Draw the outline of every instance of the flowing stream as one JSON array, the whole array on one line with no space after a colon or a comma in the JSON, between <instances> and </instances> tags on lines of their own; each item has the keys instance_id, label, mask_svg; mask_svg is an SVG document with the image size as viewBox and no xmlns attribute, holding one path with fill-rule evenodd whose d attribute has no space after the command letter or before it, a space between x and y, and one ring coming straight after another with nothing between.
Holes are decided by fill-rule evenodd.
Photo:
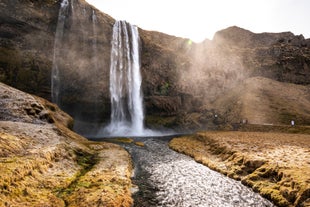
<instances>
[{"instance_id":1,"label":"flowing stream","mask_svg":"<svg viewBox=\"0 0 310 207\"><path fill-rule=\"evenodd\" d=\"M169 138L138 138L134 141L144 141L145 147L140 147L133 144L121 144L131 153L135 167L133 182L140 188L134 195L135 202L134 207L157 207L161 206L168 207L259 207L270 207L274 206L273 204L239 182L229 178L219 173L209 169L205 166L194 161L192 158L169 149L168 144Z\"/></svg>"},{"instance_id":2,"label":"flowing stream","mask_svg":"<svg viewBox=\"0 0 310 207\"><path fill-rule=\"evenodd\" d=\"M93 35L92 46L94 63L95 71L98 71L98 54L97 56L98 52L97 39L97 17L95 11L96 10L92 10L92 23Z\"/></svg>"}]
</instances>

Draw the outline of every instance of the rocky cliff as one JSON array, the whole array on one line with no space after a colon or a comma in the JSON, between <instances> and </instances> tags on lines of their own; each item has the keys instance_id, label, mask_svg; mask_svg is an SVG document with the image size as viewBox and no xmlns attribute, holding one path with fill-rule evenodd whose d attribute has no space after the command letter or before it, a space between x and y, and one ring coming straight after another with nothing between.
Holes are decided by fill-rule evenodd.
<instances>
[{"instance_id":1,"label":"rocky cliff","mask_svg":"<svg viewBox=\"0 0 310 207\"><path fill-rule=\"evenodd\" d=\"M192 43L188 40L150 31L145 39L145 51L152 51L157 61L150 61L143 55L142 59L143 67L150 71L150 78L146 77L145 81L149 81L148 86L152 85L151 90L146 89L153 99L146 100L148 112L153 111L152 115L171 115L176 114L176 119L170 119L167 124L175 123L187 127L205 127L209 128L227 123L238 123L244 120L249 123L262 124L266 123L279 124L288 124L292 118L300 124L309 124L309 111L304 109L310 108L309 99L310 69L310 50L309 39L305 39L302 35L296 36L290 32L276 33L266 33L256 34L244 29L234 26L216 33L212 41L206 40L201 43ZM257 110L263 105L267 110ZM264 115L265 119L254 118ZM234 97L235 103L227 97Z\"/></svg>"},{"instance_id":2,"label":"rocky cliff","mask_svg":"<svg viewBox=\"0 0 310 207\"><path fill-rule=\"evenodd\" d=\"M34 1L13 1L5 0L1 2L1 11L0 18L1 24L0 67L0 80L25 91L31 92L43 97L50 97L50 74L52 66L52 62L54 35L57 22L57 14L59 5L55 2L51 1L45 3Z\"/></svg>"},{"instance_id":3,"label":"rocky cliff","mask_svg":"<svg viewBox=\"0 0 310 207\"><path fill-rule=\"evenodd\" d=\"M278 81L306 85L310 83L309 62L310 53L309 50L309 39L307 40L301 35L296 36L290 32L276 33L266 33L256 34L246 30L236 27L233 27L217 32L214 38L214 42L218 44L225 44L235 54L242 57L242 62L250 76L261 76L273 79Z\"/></svg>"},{"instance_id":4,"label":"rocky cliff","mask_svg":"<svg viewBox=\"0 0 310 207\"><path fill-rule=\"evenodd\" d=\"M261 76L278 82L302 85L310 85L310 39L304 39L303 35L296 36L290 32L257 34L234 26L223 30L216 33L213 40L206 40L201 43L194 43L189 40L151 31L140 30L142 83L146 116L146 122L148 126L184 127L189 129L211 127L248 118L237 113L233 119L226 119L231 110L229 102L219 109L216 100L243 84L248 78ZM110 117L109 72L112 29L115 20L109 16L100 12L82 0L71 0L65 16L63 35L60 41L61 47L55 50L55 39L59 15L60 1L12 1L4 0L1 4L0 57L0 80L22 90L41 96L50 100L51 88L51 71L56 51L60 69L61 85L59 105L77 119L82 122L103 123L108 121ZM291 116L277 121L276 123L287 123ZM309 111L304 111L303 117L309 117ZM295 114L294 110L290 110L289 114ZM308 124L307 118L302 122Z\"/></svg>"},{"instance_id":5,"label":"rocky cliff","mask_svg":"<svg viewBox=\"0 0 310 207\"><path fill-rule=\"evenodd\" d=\"M1 39L0 80L19 89L38 95L51 101L51 72L56 55L58 57L61 82L60 100L59 105L72 115L92 119L98 119L97 112L108 116L109 105L108 89L109 85L108 76L109 72L112 29L114 21L111 17L100 12L82 0L74 0L70 1L68 9L65 15L65 19L63 31L63 35L59 41L61 48L54 53L55 45L55 37L56 33L60 7L60 1L35 1L28 0L24 1L2 1L1 10Z\"/></svg>"}]
</instances>

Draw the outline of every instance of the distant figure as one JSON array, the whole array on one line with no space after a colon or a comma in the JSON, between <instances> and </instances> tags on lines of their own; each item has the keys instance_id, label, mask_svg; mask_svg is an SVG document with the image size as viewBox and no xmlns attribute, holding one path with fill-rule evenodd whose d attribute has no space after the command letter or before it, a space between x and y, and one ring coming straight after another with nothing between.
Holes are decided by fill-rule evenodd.
<instances>
[{"instance_id":1,"label":"distant figure","mask_svg":"<svg viewBox=\"0 0 310 207\"><path fill-rule=\"evenodd\" d=\"M294 120L291 120L291 126L294 126L295 124Z\"/></svg>"}]
</instances>

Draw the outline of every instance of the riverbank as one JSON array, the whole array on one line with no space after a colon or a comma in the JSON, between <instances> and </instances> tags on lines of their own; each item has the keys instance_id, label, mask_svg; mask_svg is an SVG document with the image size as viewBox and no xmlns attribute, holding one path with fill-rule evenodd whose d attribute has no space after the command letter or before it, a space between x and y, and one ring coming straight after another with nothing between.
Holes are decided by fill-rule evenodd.
<instances>
[{"instance_id":1,"label":"riverbank","mask_svg":"<svg viewBox=\"0 0 310 207\"><path fill-rule=\"evenodd\" d=\"M200 132L193 135L173 139L169 144L170 148L193 157L196 161L205 165L212 169L237 180L241 180L242 183L250 187L279 206L310 206L310 135L300 134L253 132Z\"/></svg>"},{"instance_id":2,"label":"riverbank","mask_svg":"<svg viewBox=\"0 0 310 207\"><path fill-rule=\"evenodd\" d=\"M118 206L129 207L134 203L131 197L131 180L132 166L130 156L126 150L116 144L101 142L92 142L70 130L72 126L73 119L53 104L45 100L25 93L0 83L0 191L0 206L12 206L17 207L32 206L37 207L41 206L60 207L89 207L93 206L110 207Z\"/></svg>"}]
</instances>

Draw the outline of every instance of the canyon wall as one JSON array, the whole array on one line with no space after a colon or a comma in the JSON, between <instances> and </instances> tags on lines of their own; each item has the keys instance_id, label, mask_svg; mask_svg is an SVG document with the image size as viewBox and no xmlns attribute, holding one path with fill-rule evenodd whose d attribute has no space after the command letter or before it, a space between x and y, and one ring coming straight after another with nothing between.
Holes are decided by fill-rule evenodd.
<instances>
[{"instance_id":1,"label":"canyon wall","mask_svg":"<svg viewBox=\"0 0 310 207\"><path fill-rule=\"evenodd\" d=\"M242 91L236 89L250 84L253 77L265 77L254 82L268 87L269 79L274 81L281 82L295 88L301 85L309 91L310 77L310 40L305 38L301 35L296 36L290 32L278 33L266 33L256 34L235 26L217 32L212 40L207 39L200 43L195 43L187 39L171 36L158 32L139 29L140 38L142 85L146 117L146 125L152 127L180 127L188 129L201 128L213 128L219 125L238 122L243 119L252 120L245 109L251 102L244 98L234 99L237 104L231 103L232 99L225 99L232 90L237 93L235 97L243 96ZM60 69L60 79L61 85L59 106L81 122L96 123L107 123L110 118L109 76L112 29L115 19L99 11L82 0L70 0L64 26L63 37L60 41L62 46L58 51L58 58ZM21 1L3 0L1 4L0 55L0 81L6 83L19 89L51 100L51 72L53 65L55 36L56 32L60 5L60 0L40 1L25 0ZM297 117L301 124L310 124L310 112L306 110L298 114L289 109L287 118L271 120L273 124L287 123L291 118ZM310 99L308 95L302 95L307 104ZM281 108L284 103L280 103L271 105ZM263 100L268 94L259 97ZM298 98L294 102L301 102Z\"/></svg>"}]
</instances>

